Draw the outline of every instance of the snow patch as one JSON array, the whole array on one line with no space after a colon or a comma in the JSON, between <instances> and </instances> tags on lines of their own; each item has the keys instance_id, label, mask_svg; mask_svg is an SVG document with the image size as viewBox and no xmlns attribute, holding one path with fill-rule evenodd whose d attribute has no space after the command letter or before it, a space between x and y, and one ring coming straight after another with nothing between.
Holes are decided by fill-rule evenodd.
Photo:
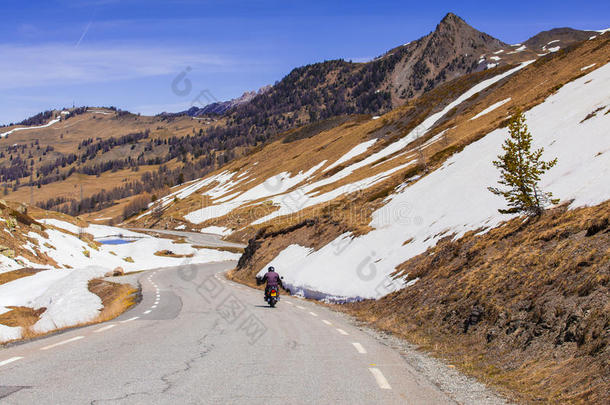
<instances>
[{"instance_id":1,"label":"snow patch","mask_svg":"<svg viewBox=\"0 0 610 405\"><path fill-rule=\"evenodd\" d=\"M490 106L482 111L478 114L471 118L471 121L479 118L489 113L507 103L512 100L510 99L512 98L508 98L506 99L498 102Z\"/></svg>"},{"instance_id":2,"label":"snow patch","mask_svg":"<svg viewBox=\"0 0 610 405\"><path fill-rule=\"evenodd\" d=\"M11 327L0 324L0 342L4 342L12 340L20 339L22 336L22 328L20 327Z\"/></svg>"},{"instance_id":3,"label":"snow patch","mask_svg":"<svg viewBox=\"0 0 610 405\"><path fill-rule=\"evenodd\" d=\"M525 51L526 47L525 45L521 45L521 46L513 51L512 51L507 54L513 54ZM518 45L513 45L513 46L517 46ZM517 44L519 45L521 44Z\"/></svg>"},{"instance_id":4,"label":"snow patch","mask_svg":"<svg viewBox=\"0 0 610 405\"><path fill-rule=\"evenodd\" d=\"M15 132L20 131L35 129L39 129L48 127L58 122L61 122L59 118L50 121L46 124L38 126L34 126L15 128L9 131L2 133L0 133L0 138L3 138Z\"/></svg>"},{"instance_id":5,"label":"snow patch","mask_svg":"<svg viewBox=\"0 0 610 405\"><path fill-rule=\"evenodd\" d=\"M235 209L246 203L284 193L299 184L308 179L316 172L327 163L323 161L305 172L301 171L293 177L287 172L280 173L251 188L232 199L218 204L214 204L197 210L184 215L185 219L194 224L200 224L210 219L220 217L226 215ZM220 197L230 191L231 185L225 182L205 193L213 198L216 196Z\"/></svg>"},{"instance_id":6,"label":"snow patch","mask_svg":"<svg viewBox=\"0 0 610 405\"><path fill-rule=\"evenodd\" d=\"M362 154L367 151L370 147L376 143L377 139L371 139L373 140L366 141L357 145L341 157L335 162L323 170L326 172L353 158Z\"/></svg>"},{"instance_id":7,"label":"snow patch","mask_svg":"<svg viewBox=\"0 0 610 405\"><path fill-rule=\"evenodd\" d=\"M103 275L107 270L96 266L92 266L76 271L72 271L69 276L65 276L49 286L44 293L35 299L29 306L33 308L47 307L46 311L41 316L37 323L33 325L32 330L39 333L44 333L57 329L93 321L103 307L100 297L89 291L88 286L89 280Z\"/></svg>"},{"instance_id":8,"label":"snow patch","mask_svg":"<svg viewBox=\"0 0 610 405\"><path fill-rule=\"evenodd\" d=\"M199 231L202 233L207 233L220 235L225 236L232 234L232 230L228 228L224 227L216 226L209 226L204 228L203 228Z\"/></svg>"}]
</instances>

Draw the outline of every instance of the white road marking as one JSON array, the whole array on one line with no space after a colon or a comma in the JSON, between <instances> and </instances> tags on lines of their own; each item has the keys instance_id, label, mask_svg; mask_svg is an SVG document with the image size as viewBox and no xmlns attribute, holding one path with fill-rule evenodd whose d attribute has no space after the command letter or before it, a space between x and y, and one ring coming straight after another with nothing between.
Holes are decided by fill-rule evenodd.
<instances>
[{"instance_id":1,"label":"white road marking","mask_svg":"<svg viewBox=\"0 0 610 405\"><path fill-rule=\"evenodd\" d=\"M303 310L307 309L306 308L299 305L295 306L299 309Z\"/></svg>"},{"instance_id":2,"label":"white road marking","mask_svg":"<svg viewBox=\"0 0 610 405\"><path fill-rule=\"evenodd\" d=\"M331 325L333 324L329 321L327 320L323 320L321 321L327 325Z\"/></svg>"},{"instance_id":3,"label":"white road marking","mask_svg":"<svg viewBox=\"0 0 610 405\"><path fill-rule=\"evenodd\" d=\"M140 318L137 316L126 320L120 321L122 323L126 323Z\"/></svg>"},{"instance_id":4,"label":"white road marking","mask_svg":"<svg viewBox=\"0 0 610 405\"><path fill-rule=\"evenodd\" d=\"M97 333L102 332L106 330L110 329L116 326L116 324L110 324L94 331L94 333Z\"/></svg>"},{"instance_id":5,"label":"white road marking","mask_svg":"<svg viewBox=\"0 0 610 405\"><path fill-rule=\"evenodd\" d=\"M151 313L151 310L148 310L144 312L144 314L148 314Z\"/></svg>"},{"instance_id":6,"label":"white road marking","mask_svg":"<svg viewBox=\"0 0 610 405\"><path fill-rule=\"evenodd\" d=\"M377 368L369 368L370 371L373 375L374 376L377 383L381 389L391 389L391 387L381 371Z\"/></svg>"},{"instance_id":7,"label":"white road marking","mask_svg":"<svg viewBox=\"0 0 610 405\"><path fill-rule=\"evenodd\" d=\"M76 337L47 346L44 347L39 350L46 350L59 346L79 340L84 338L84 336L76 336Z\"/></svg>"},{"instance_id":8,"label":"white road marking","mask_svg":"<svg viewBox=\"0 0 610 405\"><path fill-rule=\"evenodd\" d=\"M366 350L360 343L354 342L352 344L356 349L359 352L357 353L366 354L367 352Z\"/></svg>"},{"instance_id":9,"label":"white road marking","mask_svg":"<svg viewBox=\"0 0 610 405\"><path fill-rule=\"evenodd\" d=\"M286 303L290 305L295 305L293 303L289 301L285 301Z\"/></svg>"},{"instance_id":10,"label":"white road marking","mask_svg":"<svg viewBox=\"0 0 610 405\"><path fill-rule=\"evenodd\" d=\"M344 335L350 335L347 332L342 329L338 328L335 329L341 334Z\"/></svg>"},{"instance_id":11,"label":"white road marking","mask_svg":"<svg viewBox=\"0 0 610 405\"><path fill-rule=\"evenodd\" d=\"M315 313L310 311L309 313L313 316L317 317L318 315Z\"/></svg>"},{"instance_id":12,"label":"white road marking","mask_svg":"<svg viewBox=\"0 0 610 405\"><path fill-rule=\"evenodd\" d=\"M156 303L155 305L151 306L152 309L158 308L157 307Z\"/></svg>"},{"instance_id":13,"label":"white road marking","mask_svg":"<svg viewBox=\"0 0 610 405\"><path fill-rule=\"evenodd\" d=\"M13 357L3 361L0 361L0 367L11 363L18 360L22 359L24 357L16 356L18 357Z\"/></svg>"}]
</instances>

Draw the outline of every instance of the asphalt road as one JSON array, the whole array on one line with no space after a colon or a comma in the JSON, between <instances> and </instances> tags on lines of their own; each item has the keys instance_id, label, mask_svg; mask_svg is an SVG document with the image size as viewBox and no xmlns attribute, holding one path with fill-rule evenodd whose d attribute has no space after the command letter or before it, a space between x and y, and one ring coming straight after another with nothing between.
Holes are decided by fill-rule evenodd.
<instances>
[{"instance_id":1,"label":"asphalt road","mask_svg":"<svg viewBox=\"0 0 610 405\"><path fill-rule=\"evenodd\" d=\"M302 404L440 404L453 402L405 361L400 354L347 322L339 315L328 309L294 297L283 297L276 308L267 307L260 291L225 280L221 273L234 266L234 262L155 270L143 273L140 279L143 291L142 302L115 320L107 323L72 330L34 341L0 350L0 404L93 404L116 403L141 404L260 404L279 403Z\"/></svg>"},{"instance_id":2,"label":"asphalt road","mask_svg":"<svg viewBox=\"0 0 610 405\"><path fill-rule=\"evenodd\" d=\"M225 241L221 239L221 235L207 233L203 233L184 231L167 230L147 228L131 228L130 230L137 232L141 232L154 233L184 237L187 242L196 245L208 247L232 247L243 248L247 245Z\"/></svg>"}]
</instances>

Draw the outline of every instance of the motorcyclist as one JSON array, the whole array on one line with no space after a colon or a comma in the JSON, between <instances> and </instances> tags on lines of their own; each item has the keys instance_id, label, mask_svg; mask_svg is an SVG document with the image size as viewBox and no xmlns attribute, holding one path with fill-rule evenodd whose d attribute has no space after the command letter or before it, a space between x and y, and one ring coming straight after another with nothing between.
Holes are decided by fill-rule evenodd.
<instances>
[{"instance_id":1,"label":"motorcyclist","mask_svg":"<svg viewBox=\"0 0 610 405\"><path fill-rule=\"evenodd\" d=\"M279 288L282 284L280 275L276 272L274 267L270 266L266 274L261 278L257 278L258 284L262 284L266 282L265 295L266 298L271 287L275 287L278 292L278 299L279 297Z\"/></svg>"}]
</instances>

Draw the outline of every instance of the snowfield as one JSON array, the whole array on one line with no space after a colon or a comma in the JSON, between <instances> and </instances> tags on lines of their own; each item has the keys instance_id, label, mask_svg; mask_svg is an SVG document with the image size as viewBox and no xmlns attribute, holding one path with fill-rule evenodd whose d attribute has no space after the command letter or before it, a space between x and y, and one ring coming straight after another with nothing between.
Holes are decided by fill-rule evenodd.
<instances>
[{"instance_id":1,"label":"snowfield","mask_svg":"<svg viewBox=\"0 0 610 405\"><path fill-rule=\"evenodd\" d=\"M450 158L440 168L413 184L388 197L388 203L373 214L372 226L376 229L355 239L346 233L317 251L298 245L291 245L260 270L261 275L269 265L275 266L284 278L286 285L294 291L313 298L325 298L333 300L350 300L364 298L377 298L403 286L402 280L392 280L390 275L398 265L423 252L444 236L453 235L458 238L468 231L481 229L483 232L512 217L498 213L498 209L505 207L504 200L488 191L486 187L497 184L499 173L491 162L501 151L501 146L508 135L507 127L494 131ZM564 86L556 93L526 113L527 122L534 139L534 147L545 147L544 159L558 158L558 164L543 177L541 186L563 201L572 201L570 208L598 204L610 198L610 135L610 116L603 111L584 121L586 116L600 107L610 107L610 63Z\"/></svg>"},{"instance_id":2,"label":"snowfield","mask_svg":"<svg viewBox=\"0 0 610 405\"><path fill-rule=\"evenodd\" d=\"M516 67L477 84L453 101L442 110L429 116L406 136L359 161L343 168L332 176L313 182L307 182L327 161L323 161L305 172L300 172L292 178L289 173L284 172L269 178L245 192L234 194L230 191L242 180L234 181L235 173L224 172L199 181L194 185L188 187L190 193L195 192L197 185L210 185L217 182L216 186L202 194L214 200L211 205L186 214L183 218L194 224L200 224L210 219L221 217L228 214L235 209L248 203L264 198L271 200L278 209L270 214L253 222L253 224L259 224L281 216L291 214L302 209L318 204L330 201L344 194L348 194L375 185L397 171L416 162L412 161L384 172L359 181L338 187L324 194L318 194L315 190L324 186L335 183L347 177L359 169L370 165L379 160L401 151L414 140L425 135L432 126L452 109L475 94L533 63L533 59ZM337 160L342 163L366 152L375 142L368 141L356 146Z\"/></svg>"},{"instance_id":3,"label":"snowfield","mask_svg":"<svg viewBox=\"0 0 610 405\"><path fill-rule=\"evenodd\" d=\"M156 238L123 229L100 225L90 225L83 229L70 223L55 219L45 219L40 222L60 229L47 228L48 239L32 231L27 235L38 243L30 243L25 247L33 252L45 253L58 263L59 268L47 270L0 285L0 313L6 312L8 306L23 306L33 308L47 308L33 327L33 331L40 333L92 321L97 317L102 306L100 298L88 290L88 281L94 278L101 277L107 272L117 267L121 267L127 272L177 266L183 264L197 264L240 259L238 254L211 249L197 249L188 244L175 244L170 239ZM134 242L117 245L101 245L96 249L77 237L79 230L92 234L98 239L119 236L137 238ZM0 255L0 273L24 267L47 268L51 267L29 262L24 258L20 258L25 265L19 265L16 261ZM21 328L12 328L0 325L0 342L17 339L22 336ZM178 258L157 256L153 253L163 250L169 250L178 255L186 255L191 257Z\"/></svg>"}]
</instances>

